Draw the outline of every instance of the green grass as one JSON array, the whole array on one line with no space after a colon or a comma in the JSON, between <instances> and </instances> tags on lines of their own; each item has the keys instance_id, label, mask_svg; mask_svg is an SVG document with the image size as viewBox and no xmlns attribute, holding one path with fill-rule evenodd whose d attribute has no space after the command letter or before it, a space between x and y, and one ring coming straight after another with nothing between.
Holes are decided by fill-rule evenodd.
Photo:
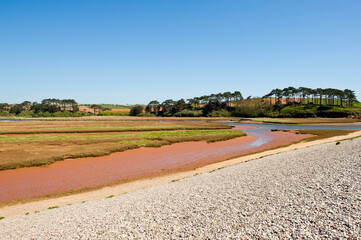
<instances>
[{"instance_id":1,"label":"green grass","mask_svg":"<svg viewBox=\"0 0 361 240\"><path fill-rule=\"evenodd\" d=\"M0 217L0 220L4 219L6 217Z\"/></svg>"},{"instance_id":2,"label":"green grass","mask_svg":"<svg viewBox=\"0 0 361 240\"><path fill-rule=\"evenodd\" d=\"M361 102L357 103L354 103L354 107L356 107L361 108Z\"/></svg>"},{"instance_id":3,"label":"green grass","mask_svg":"<svg viewBox=\"0 0 361 240\"><path fill-rule=\"evenodd\" d=\"M12 136L8 136L0 135L0 142L20 142L27 141L25 142L34 141L58 141L79 140L83 140L90 141L108 139L138 139L136 140L145 139L149 140L156 139L154 140L165 138L181 138L188 137L216 135L221 136L235 136L233 137L242 136L246 135L240 131L218 130L186 130L184 131L168 131L148 132L126 133L122 134L118 134L106 135L108 134L100 135L72 135L68 134L48 135L30 135Z\"/></svg>"},{"instance_id":4,"label":"green grass","mask_svg":"<svg viewBox=\"0 0 361 240\"><path fill-rule=\"evenodd\" d=\"M299 130L295 133L306 134L311 134L316 136L302 140L305 141L312 141L321 139L328 138L336 136L340 136L349 134L353 132L355 132L355 130L326 130L312 129L309 129L305 130Z\"/></svg>"},{"instance_id":5,"label":"green grass","mask_svg":"<svg viewBox=\"0 0 361 240\"><path fill-rule=\"evenodd\" d=\"M99 133L118 132L122 132L153 131L160 131L175 130L173 131L180 130L188 130L201 129L205 130L218 129L229 129L232 127L226 126L216 126L218 127L213 126L205 127L177 125L171 125L159 126L156 125L154 126L99 126L79 127L61 128L52 127L54 128L48 128L35 130L31 129L30 130L24 129L16 130L18 129L0 128L0 134L25 134L60 133Z\"/></svg>"},{"instance_id":6,"label":"green grass","mask_svg":"<svg viewBox=\"0 0 361 240\"><path fill-rule=\"evenodd\" d=\"M48 207L49 210L52 209L60 208L57 206L51 206L53 207Z\"/></svg>"},{"instance_id":7,"label":"green grass","mask_svg":"<svg viewBox=\"0 0 361 240\"><path fill-rule=\"evenodd\" d=\"M331 123L329 124L336 123L345 123L345 124L349 123L353 123L358 121L360 121L356 119L338 118L271 118L264 117L260 118L245 118L240 121L247 120L248 120L265 124L269 123L270 124L320 124Z\"/></svg>"},{"instance_id":8,"label":"green grass","mask_svg":"<svg viewBox=\"0 0 361 240\"><path fill-rule=\"evenodd\" d=\"M130 109L130 106L122 105L105 104L100 104L100 106L104 108L117 109Z\"/></svg>"},{"instance_id":9,"label":"green grass","mask_svg":"<svg viewBox=\"0 0 361 240\"><path fill-rule=\"evenodd\" d=\"M112 198L116 195L109 195L111 196L107 196L106 199L111 198Z\"/></svg>"}]
</instances>

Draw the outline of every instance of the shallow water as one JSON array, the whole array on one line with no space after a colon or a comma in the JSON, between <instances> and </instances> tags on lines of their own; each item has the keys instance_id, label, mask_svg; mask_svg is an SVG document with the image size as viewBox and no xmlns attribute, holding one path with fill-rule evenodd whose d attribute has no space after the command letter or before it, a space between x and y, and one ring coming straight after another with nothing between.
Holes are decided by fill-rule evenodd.
<instances>
[{"instance_id":1,"label":"shallow water","mask_svg":"<svg viewBox=\"0 0 361 240\"><path fill-rule=\"evenodd\" d=\"M333 125L298 125L286 124L288 125L282 124L265 124L243 123L233 123L225 122L221 124L224 124L234 126L246 127L250 129L239 129L244 132L248 135L258 137L249 147L257 147L269 142L273 140L273 138L265 133L267 132L271 132L272 129L285 130L297 130L310 129L333 130L361 130L361 124L355 124Z\"/></svg>"}]
</instances>

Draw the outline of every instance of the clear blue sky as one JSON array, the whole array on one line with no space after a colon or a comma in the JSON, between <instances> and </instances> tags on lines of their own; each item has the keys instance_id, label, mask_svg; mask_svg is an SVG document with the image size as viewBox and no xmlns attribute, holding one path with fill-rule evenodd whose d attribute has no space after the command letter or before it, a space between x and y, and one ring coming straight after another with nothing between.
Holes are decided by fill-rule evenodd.
<instances>
[{"instance_id":1,"label":"clear blue sky","mask_svg":"<svg viewBox=\"0 0 361 240\"><path fill-rule=\"evenodd\" d=\"M45 98L73 98L81 103L147 103L154 98L158 100L188 98L213 93L240 90L244 96L262 96L274 88L296 86L349 89L356 90L357 98L361 99L361 0L304 0L300 1L240 0L166 0L162 1L136 0L104 0L94 1L88 0L64 1L0 0L0 102L40 101Z\"/></svg>"}]
</instances>

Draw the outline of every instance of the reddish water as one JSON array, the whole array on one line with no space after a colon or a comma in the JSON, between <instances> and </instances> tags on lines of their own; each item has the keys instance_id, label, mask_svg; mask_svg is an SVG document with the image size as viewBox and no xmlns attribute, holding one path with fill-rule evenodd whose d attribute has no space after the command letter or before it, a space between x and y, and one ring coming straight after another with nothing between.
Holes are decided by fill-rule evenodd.
<instances>
[{"instance_id":1,"label":"reddish water","mask_svg":"<svg viewBox=\"0 0 361 240\"><path fill-rule=\"evenodd\" d=\"M211 163L227 159L227 158L271 148L282 145L308 137L304 135L300 135L284 132L272 132L266 134L274 138L272 141L260 146L252 148L250 144L258 138L253 136L249 136L216 143L194 142L179 143L158 148L143 148L112 154L108 156L89 158L67 160L55 163L51 165L42 167L33 167L2 171L0 173L0 202L7 202L13 200L24 198L48 195L49 194L81 189L87 187L95 187L108 184L167 173L175 171L181 171L188 170Z\"/></svg>"}]
</instances>

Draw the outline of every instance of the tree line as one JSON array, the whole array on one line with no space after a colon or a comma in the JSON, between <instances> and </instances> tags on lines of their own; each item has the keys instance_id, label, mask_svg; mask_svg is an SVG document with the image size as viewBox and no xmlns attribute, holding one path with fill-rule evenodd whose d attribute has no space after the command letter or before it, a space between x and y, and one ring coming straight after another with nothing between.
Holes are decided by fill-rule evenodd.
<instances>
[{"instance_id":1,"label":"tree line","mask_svg":"<svg viewBox=\"0 0 361 240\"><path fill-rule=\"evenodd\" d=\"M182 99L176 101L171 99L168 99L160 103L159 101L155 100L151 101L145 108L145 112L149 115L164 116L182 116L186 117L199 116L218 116L231 115L228 111L236 102L241 101L243 97L240 91L236 91L232 93L228 92L206 95L198 97L190 98L186 100ZM139 105L136 110L134 107L134 111L131 111L131 115L134 114L140 114L141 108Z\"/></svg>"},{"instance_id":2,"label":"tree line","mask_svg":"<svg viewBox=\"0 0 361 240\"><path fill-rule=\"evenodd\" d=\"M58 112L57 116L58 115L62 115L61 113L67 112L68 113L75 113L79 111L78 103L73 99L60 99L51 98L47 99L43 99L40 103L36 102L25 101L19 104L0 103L0 109L1 115L13 115L30 117L43 116L51 116Z\"/></svg>"},{"instance_id":3,"label":"tree line","mask_svg":"<svg viewBox=\"0 0 361 240\"><path fill-rule=\"evenodd\" d=\"M331 88L317 88L315 89L303 87L296 88L292 87L288 87L283 89L274 89L269 93L262 97L265 98L269 98L269 103L275 105L282 105L282 99L286 99L286 104L294 103L305 104L309 104L328 105L346 107L353 107L354 103L357 99L354 91L348 89L342 90Z\"/></svg>"}]
</instances>

